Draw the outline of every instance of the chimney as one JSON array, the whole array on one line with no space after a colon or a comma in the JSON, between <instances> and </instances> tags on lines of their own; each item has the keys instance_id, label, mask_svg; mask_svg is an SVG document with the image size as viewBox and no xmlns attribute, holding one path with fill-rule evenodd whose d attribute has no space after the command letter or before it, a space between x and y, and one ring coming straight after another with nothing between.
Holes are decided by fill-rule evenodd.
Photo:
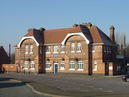
<instances>
[{"instance_id":1,"label":"chimney","mask_svg":"<svg viewBox=\"0 0 129 97\"><path fill-rule=\"evenodd\" d=\"M82 23L81 25L85 26L90 29L92 25L93 24L89 22L87 23Z\"/></svg>"},{"instance_id":2,"label":"chimney","mask_svg":"<svg viewBox=\"0 0 129 97\"><path fill-rule=\"evenodd\" d=\"M45 30L45 28L40 27L39 29L41 32Z\"/></svg>"},{"instance_id":3,"label":"chimney","mask_svg":"<svg viewBox=\"0 0 129 97\"><path fill-rule=\"evenodd\" d=\"M115 35L114 30L115 32L115 27L113 26L112 25L109 29L110 33L110 38L114 43L115 41Z\"/></svg>"}]
</instances>

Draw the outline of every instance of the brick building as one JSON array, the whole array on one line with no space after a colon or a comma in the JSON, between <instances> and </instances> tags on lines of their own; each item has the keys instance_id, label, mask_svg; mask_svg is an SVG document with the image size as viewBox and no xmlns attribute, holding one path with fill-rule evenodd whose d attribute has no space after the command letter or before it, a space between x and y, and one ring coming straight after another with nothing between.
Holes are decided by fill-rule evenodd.
<instances>
[{"instance_id":1,"label":"brick building","mask_svg":"<svg viewBox=\"0 0 129 97\"><path fill-rule=\"evenodd\" d=\"M27 34L22 37L22 38L15 48L16 48L16 56L15 60L16 64L18 64L19 67L26 72L38 72L40 73L51 72L58 73L56 72L79 73L86 73L90 75L95 74L102 74L106 75L113 74L117 74L117 69L118 65L116 63L116 58L117 44L115 43L115 39L114 32L115 28L114 27L110 27L110 38L102 31L96 26L95 26L90 23L84 23L86 24L74 25L73 27L69 28L47 30L43 28L37 29L29 29Z\"/></svg>"},{"instance_id":2,"label":"brick building","mask_svg":"<svg viewBox=\"0 0 129 97\"><path fill-rule=\"evenodd\" d=\"M2 47L4 46L0 46L0 72L2 69L2 65L5 64L9 64L9 57L6 52L4 48Z\"/></svg>"}]
</instances>

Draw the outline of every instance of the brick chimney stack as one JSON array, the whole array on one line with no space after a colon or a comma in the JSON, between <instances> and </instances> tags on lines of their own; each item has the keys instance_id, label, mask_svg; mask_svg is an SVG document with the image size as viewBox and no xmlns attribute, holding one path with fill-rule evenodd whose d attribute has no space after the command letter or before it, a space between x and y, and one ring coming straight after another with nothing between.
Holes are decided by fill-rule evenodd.
<instances>
[{"instance_id":1,"label":"brick chimney stack","mask_svg":"<svg viewBox=\"0 0 129 97\"><path fill-rule=\"evenodd\" d=\"M114 43L115 41L115 35L114 30L115 32L115 27L113 26L112 25L109 29L110 33L110 38Z\"/></svg>"}]
</instances>

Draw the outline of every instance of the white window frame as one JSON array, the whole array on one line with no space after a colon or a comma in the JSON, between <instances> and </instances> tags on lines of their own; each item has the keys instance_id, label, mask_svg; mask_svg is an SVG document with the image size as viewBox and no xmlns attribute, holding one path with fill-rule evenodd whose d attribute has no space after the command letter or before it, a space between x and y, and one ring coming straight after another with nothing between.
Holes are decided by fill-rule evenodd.
<instances>
[{"instance_id":1,"label":"white window frame","mask_svg":"<svg viewBox=\"0 0 129 97\"><path fill-rule=\"evenodd\" d=\"M29 54L33 54L33 45L30 45L30 50Z\"/></svg>"},{"instance_id":2,"label":"white window frame","mask_svg":"<svg viewBox=\"0 0 129 97\"><path fill-rule=\"evenodd\" d=\"M29 45L25 45L25 54L29 54Z\"/></svg>"},{"instance_id":3,"label":"white window frame","mask_svg":"<svg viewBox=\"0 0 129 97\"><path fill-rule=\"evenodd\" d=\"M60 71L61 70L65 70L65 64L63 60L60 64ZM62 64L63 66L62 68L61 66Z\"/></svg>"},{"instance_id":4,"label":"white window frame","mask_svg":"<svg viewBox=\"0 0 129 97\"><path fill-rule=\"evenodd\" d=\"M51 46L46 46L47 52L46 50L46 54L50 54L51 52Z\"/></svg>"},{"instance_id":5,"label":"white window frame","mask_svg":"<svg viewBox=\"0 0 129 97\"><path fill-rule=\"evenodd\" d=\"M92 46L92 51L94 54L95 50L95 46Z\"/></svg>"},{"instance_id":6,"label":"white window frame","mask_svg":"<svg viewBox=\"0 0 129 97\"><path fill-rule=\"evenodd\" d=\"M98 67L97 65L97 61L94 61L93 67L93 71L97 71Z\"/></svg>"},{"instance_id":7,"label":"white window frame","mask_svg":"<svg viewBox=\"0 0 129 97\"><path fill-rule=\"evenodd\" d=\"M59 49L59 47L60 46L56 45L52 48L54 49L54 53L58 53ZM56 47L57 47L57 48L56 49Z\"/></svg>"},{"instance_id":8,"label":"white window frame","mask_svg":"<svg viewBox=\"0 0 129 97\"><path fill-rule=\"evenodd\" d=\"M84 69L84 61L80 60L79 62L78 60L78 71L83 71ZM81 68L80 69L80 67L81 67Z\"/></svg>"},{"instance_id":9,"label":"white window frame","mask_svg":"<svg viewBox=\"0 0 129 97\"><path fill-rule=\"evenodd\" d=\"M65 46L63 44L61 47L61 53L65 53Z\"/></svg>"},{"instance_id":10,"label":"white window frame","mask_svg":"<svg viewBox=\"0 0 129 97\"><path fill-rule=\"evenodd\" d=\"M52 70L52 63L48 61L46 63L46 68L44 69L48 70ZM48 67L47 69L47 65L50 65L49 69Z\"/></svg>"},{"instance_id":11,"label":"white window frame","mask_svg":"<svg viewBox=\"0 0 129 97\"><path fill-rule=\"evenodd\" d=\"M28 70L29 61L25 61L24 64L24 69L27 70Z\"/></svg>"},{"instance_id":12,"label":"white window frame","mask_svg":"<svg viewBox=\"0 0 129 97\"><path fill-rule=\"evenodd\" d=\"M70 45L70 49L71 53L75 53L75 43L73 41Z\"/></svg>"},{"instance_id":13,"label":"white window frame","mask_svg":"<svg viewBox=\"0 0 129 97\"><path fill-rule=\"evenodd\" d=\"M78 42L77 45L77 53L80 53L82 51L82 47L80 42Z\"/></svg>"},{"instance_id":14,"label":"white window frame","mask_svg":"<svg viewBox=\"0 0 129 97\"><path fill-rule=\"evenodd\" d=\"M75 61L70 61L69 66L69 70L75 70L75 65ZM74 65L74 66L70 66L73 65ZM73 67L74 67L74 68L70 68Z\"/></svg>"},{"instance_id":15,"label":"white window frame","mask_svg":"<svg viewBox=\"0 0 129 97\"><path fill-rule=\"evenodd\" d=\"M35 69L35 62L33 61L31 61L30 66L31 64L30 69L33 70Z\"/></svg>"}]
</instances>

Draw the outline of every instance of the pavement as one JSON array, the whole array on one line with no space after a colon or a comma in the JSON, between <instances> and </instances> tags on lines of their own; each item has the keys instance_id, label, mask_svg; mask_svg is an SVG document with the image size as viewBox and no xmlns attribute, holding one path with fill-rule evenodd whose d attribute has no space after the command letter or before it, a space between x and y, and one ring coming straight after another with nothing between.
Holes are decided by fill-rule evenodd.
<instances>
[{"instance_id":1,"label":"pavement","mask_svg":"<svg viewBox=\"0 0 129 97\"><path fill-rule=\"evenodd\" d=\"M20 81L15 80L11 78L8 78L0 77L0 97L45 97L47 96L43 96L32 92L31 88L30 88L24 83Z\"/></svg>"},{"instance_id":2,"label":"pavement","mask_svg":"<svg viewBox=\"0 0 129 97\"><path fill-rule=\"evenodd\" d=\"M98 76L89 76L85 74L49 74L40 74L36 75L32 74L22 74L18 73L20 74L0 74L0 78L3 77L3 78L7 78L12 77L10 78L20 80L22 81L29 84L35 89L41 93L45 93L50 94L49 97L56 97L50 95L61 95L60 97L64 96L77 97L129 97L129 91L128 93L129 87L129 82L124 82L122 81L120 76L115 77L111 76L102 76L104 75ZM18 85L21 87L25 85L23 84ZM35 97L35 96L26 96L29 97ZM20 96L23 97L27 97L25 96ZM36 97L40 97L41 96L37 96ZM9 96L8 96L6 97L11 97ZM0 93L1 95L1 91ZM14 95L13 97L15 97ZM17 97L19 97L18 95Z\"/></svg>"}]
</instances>

